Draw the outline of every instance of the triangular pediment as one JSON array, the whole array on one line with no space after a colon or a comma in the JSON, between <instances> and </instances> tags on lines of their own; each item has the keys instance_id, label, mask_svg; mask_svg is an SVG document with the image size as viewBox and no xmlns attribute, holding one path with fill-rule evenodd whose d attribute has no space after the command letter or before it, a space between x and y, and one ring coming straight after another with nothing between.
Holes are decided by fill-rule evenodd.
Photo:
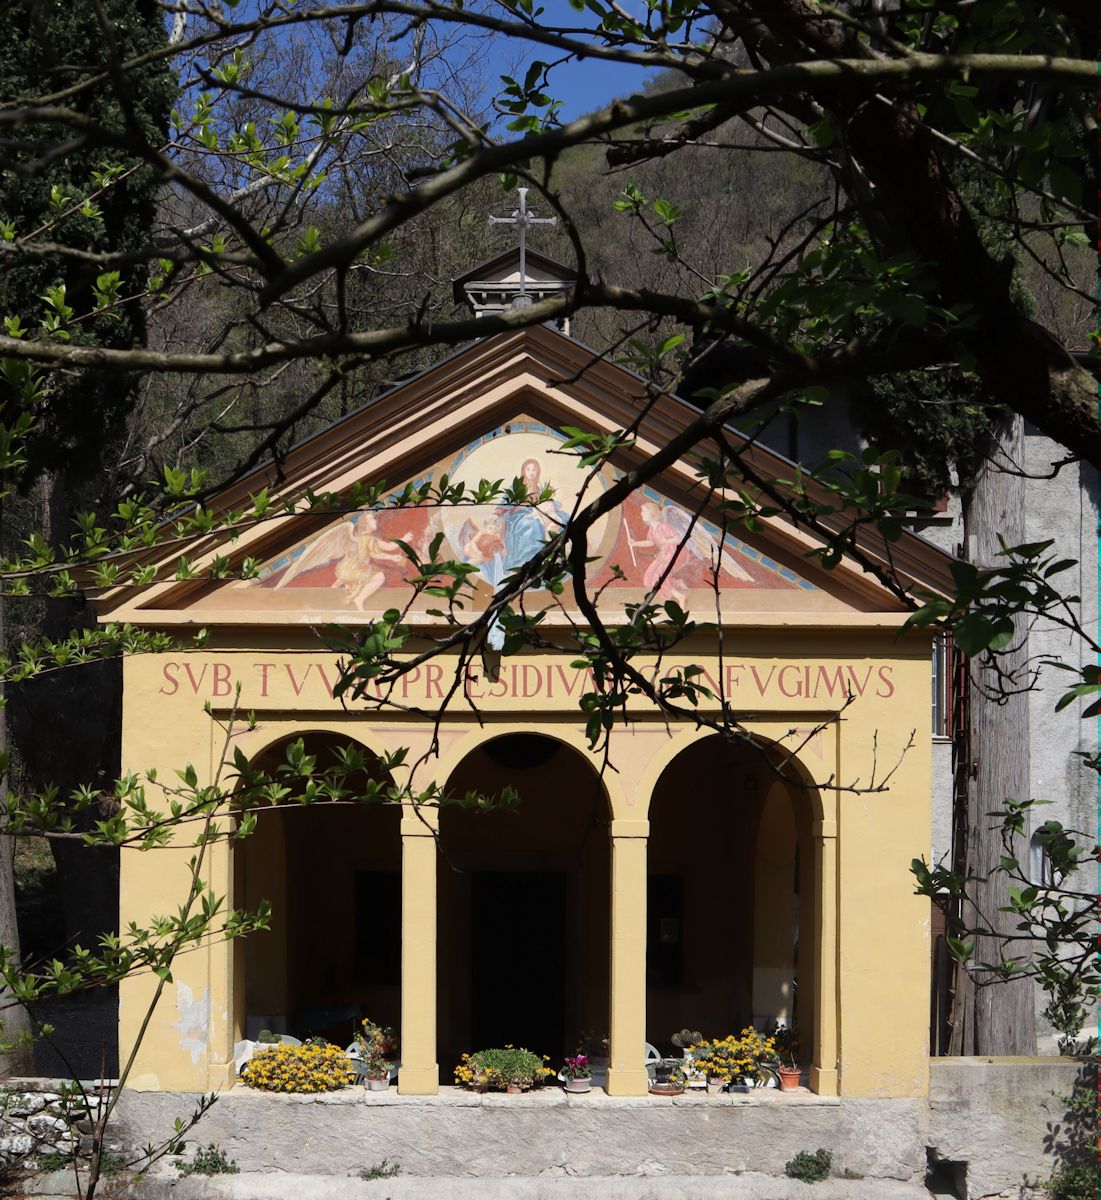
<instances>
[{"instance_id":1,"label":"triangular pediment","mask_svg":"<svg viewBox=\"0 0 1101 1200\"><path fill-rule=\"evenodd\" d=\"M119 587L98 600L102 615L144 623L353 623L408 604L411 569L402 541L424 555L438 537L441 555L473 566L473 593L463 612L484 608L500 582L530 558L573 510L578 498L595 499L662 447L696 412L672 396L653 401L640 380L552 330L539 328L489 339L455 355L298 447L283 461L280 476L258 472L221 498L228 508L265 486L281 501L318 493L346 496L360 486L386 483L377 503L275 517L230 540L213 537L191 559L198 570L216 554L260 563L255 578L167 582L139 591ZM647 598L674 601L704 619L733 618L898 612L904 605L861 570L847 563L827 573L815 564L813 539L776 517L756 531L723 527L719 497L705 495L689 464L677 461L597 520L590 532L588 581L608 618ZM523 482L529 501L439 504L431 496L413 505L394 503L407 484L439 486L444 477L473 489L482 481ZM610 433L640 420L635 441L598 472L582 466L577 455L564 448L568 427ZM932 567L911 576L926 587L936 587L937 553L895 543L892 551ZM540 592L532 600L564 624L576 619L569 586L559 599ZM423 597L409 615L431 624L440 599ZM786 465L778 459L756 466L782 476Z\"/></svg>"}]
</instances>

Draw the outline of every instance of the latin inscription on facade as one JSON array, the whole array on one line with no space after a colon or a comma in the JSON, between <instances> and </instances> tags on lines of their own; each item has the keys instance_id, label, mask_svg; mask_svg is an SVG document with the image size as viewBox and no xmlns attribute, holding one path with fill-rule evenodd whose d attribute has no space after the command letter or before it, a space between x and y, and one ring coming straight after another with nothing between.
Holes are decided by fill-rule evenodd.
<instances>
[{"instance_id":1,"label":"latin inscription on facade","mask_svg":"<svg viewBox=\"0 0 1101 1200\"><path fill-rule=\"evenodd\" d=\"M589 672L564 661L519 658L504 661L494 679L479 666L468 666L458 687L451 665L441 662L415 666L393 684L372 686L368 696L408 704L432 704L453 697L508 705L571 707L592 686ZM770 700L814 700L828 707L841 704L850 696L889 700L896 694L893 665L872 660L784 662L711 661L699 661L704 673L696 681L731 703L741 705ZM331 703L341 673L336 659L302 655L243 661L236 659L167 659L162 663L160 695L229 701L240 684L243 703ZM644 668L657 680L692 659Z\"/></svg>"}]
</instances>

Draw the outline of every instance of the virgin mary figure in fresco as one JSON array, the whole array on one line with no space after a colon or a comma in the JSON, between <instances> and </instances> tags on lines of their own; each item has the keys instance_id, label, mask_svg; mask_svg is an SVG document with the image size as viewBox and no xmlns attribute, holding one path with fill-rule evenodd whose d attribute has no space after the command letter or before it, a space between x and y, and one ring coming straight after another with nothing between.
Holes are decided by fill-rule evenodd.
<instances>
[{"instance_id":1,"label":"virgin mary figure in fresco","mask_svg":"<svg viewBox=\"0 0 1101 1200\"><path fill-rule=\"evenodd\" d=\"M540 501L544 486L541 480L542 467L536 458L528 458L521 465L520 478L527 497L527 503L497 505L486 529L495 521L494 529L500 529L500 551L487 563L481 566L482 574L496 591L508 576L533 558L552 535L567 523L569 514L555 497ZM505 634L495 619L490 627L487 640L491 648L502 649Z\"/></svg>"},{"instance_id":2,"label":"virgin mary figure in fresco","mask_svg":"<svg viewBox=\"0 0 1101 1200\"><path fill-rule=\"evenodd\" d=\"M506 574L515 570L534 557L551 535L567 522L569 516L555 497L540 504L539 498L542 491L540 463L532 457L522 462L520 478L528 496L529 504L497 506L496 513L504 523L504 566Z\"/></svg>"}]
</instances>

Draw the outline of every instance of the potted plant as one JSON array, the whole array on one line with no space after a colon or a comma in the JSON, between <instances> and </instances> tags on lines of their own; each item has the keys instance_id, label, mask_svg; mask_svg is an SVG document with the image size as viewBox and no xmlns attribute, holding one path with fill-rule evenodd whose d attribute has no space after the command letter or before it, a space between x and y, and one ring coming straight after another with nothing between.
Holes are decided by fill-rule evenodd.
<instances>
[{"instance_id":1,"label":"potted plant","mask_svg":"<svg viewBox=\"0 0 1101 1200\"><path fill-rule=\"evenodd\" d=\"M796 1028L787 1026L783 1023L779 1023L770 1035L775 1046L776 1054L775 1070L779 1080L779 1086L782 1091L796 1091L800 1085L801 1070L796 1061L796 1055L801 1044L800 1034Z\"/></svg>"},{"instance_id":2,"label":"potted plant","mask_svg":"<svg viewBox=\"0 0 1101 1200\"><path fill-rule=\"evenodd\" d=\"M390 1064L385 1060L379 1057L372 1057L365 1061L364 1070L368 1090L375 1091L388 1090L390 1082Z\"/></svg>"},{"instance_id":3,"label":"potted plant","mask_svg":"<svg viewBox=\"0 0 1101 1200\"><path fill-rule=\"evenodd\" d=\"M746 1028L737 1036L730 1034L721 1039L699 1043L693 1047L693 1066L707 1077L710 1092L713 1086L716 1093L725 1085L751 1087L758 1086L762 1078L763 1064L775 1058L775 1048L772 1039L751 1028Z\"/></svg>"},{"instance_id":4,"label":"potted plant","mask_svg":"<svg viewBox=\"0 0 1101 1200\"><path fill-rule=\"evenodd\" d=\"M348 1052L357 1068L358 1078L365 1080L368 1089L376 1091L388 1089L392 1064L391 1060L396 1051L397 1042L392 1028L379 1025L365 1018Z\"/></svg>"},{"instance_id":5,"label":"potted plant","mask_svg":"<svg viewBox=\"0 0 1101 1200\"><path fill-rule=\"evenodd\" d=\"M684 1082L686 1087L703 1088L706 1084L706 1074L699 1070L694 1063L695 1053L694 1047L703 1041L702 1033L685 1028L672 1035L670 1040L674 1046L682 1051Z\"/></svg>"},{"instance_id":6,"label":"potted plant","mask_svg":"<svg viewBox=\"0 0 1101 1200\"><path fill-rule=\"evenodd\" d=\"M782 1063L777 1067L781 1091L792 1092L799 1089L802 1071L791 1059L790 1064Z\"/></svg>"},{"instance_id":7,"label":"potted plant","mask_svg":"<svg viewBox=\"0 0 1101 1200\"><path fill-rule=\"evenodd\" d=\"M565 1058L564 1065L559 1077L563 1080L566 1092L585 1093L591 1091L592 1072L588 1058L585 1054L580 1053L574 1056Z\"/></svg>"},{"instance_id":8,"label":"potted plant","mask_svg":"<svg viewBox=\"0 0 1101 1200\"><path fill-rule=\"evenodd\" d=\"M693 1067L706 1082L708 1095L718 1095L733 1079L738 1066L735 1055L728 1038L718 1041L701 1040L691 1047Z\"/></svg>"},{"instance_id":9,"label":"potted plant","mask_svg":"<svg viewBox=\"0 0 1101 1200\"><path fill-rule=\"evenodd\" d=\"M655 1078L648 1088L651 1094L663 1096L675 1096L682 1095L684 1091L685 1075L681 1066L669 1060L663 1060L655 1066Z\"/></svg>"},{"instance_id":10,"label":"potted plant","mask_svg":"<svg viewBox=\"0 0 1101 1200\"><path fill-rule=\"evenodd\" d=\"M479 1091L502 1090L512 1093L525 1091L555 1073L545 1065L547 1060L526 1049L507 1046L479 1051L473 1054L463 1054L454 1071L455 1082L470 1086Z\"/></svg>"},{"instance_id":11,"label":"potted plant","mask_svg":"<svg viewBox=\"0 0 1101 1200\"><path fill-rule=\"evenodd\" d=\"M366 1061L372 1058L393 1059L397 1050L397 1040L393 1029L373 1022L367 1018L363 1018L360 1031L356 1034L355 1042L360 1058Z\"/></svg>"}]
</instances>

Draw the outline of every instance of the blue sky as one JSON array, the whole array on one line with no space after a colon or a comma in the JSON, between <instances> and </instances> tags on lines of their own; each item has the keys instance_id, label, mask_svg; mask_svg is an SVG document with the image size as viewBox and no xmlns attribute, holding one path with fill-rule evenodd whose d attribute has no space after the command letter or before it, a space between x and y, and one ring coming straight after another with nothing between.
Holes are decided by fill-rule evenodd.
<instances>
[{"instance_id":1,"label":"blue sky","mask_svg":"<svg viewBox=\"0 0 1101 1200\"><path fill-rule=\"evenodd\" d=\"M565 122L605 105L615 98L632 94L643 87L649 72L635 66L589 59L557 67L552 76L551 94L564 102L559 116ZM541 7L545 24L574 27L595 24L595 19L590 12L577 13L566 0L543 0ZM516 43L504 44L499 42L490 53L488 70L496 74L513 73L515 53L522 48ZM550 48L529 42L523 51L526 62L554 60L555 52ZM626 8L642 10L642 4L628 3Z\"/></svg>"}]
</instances>

